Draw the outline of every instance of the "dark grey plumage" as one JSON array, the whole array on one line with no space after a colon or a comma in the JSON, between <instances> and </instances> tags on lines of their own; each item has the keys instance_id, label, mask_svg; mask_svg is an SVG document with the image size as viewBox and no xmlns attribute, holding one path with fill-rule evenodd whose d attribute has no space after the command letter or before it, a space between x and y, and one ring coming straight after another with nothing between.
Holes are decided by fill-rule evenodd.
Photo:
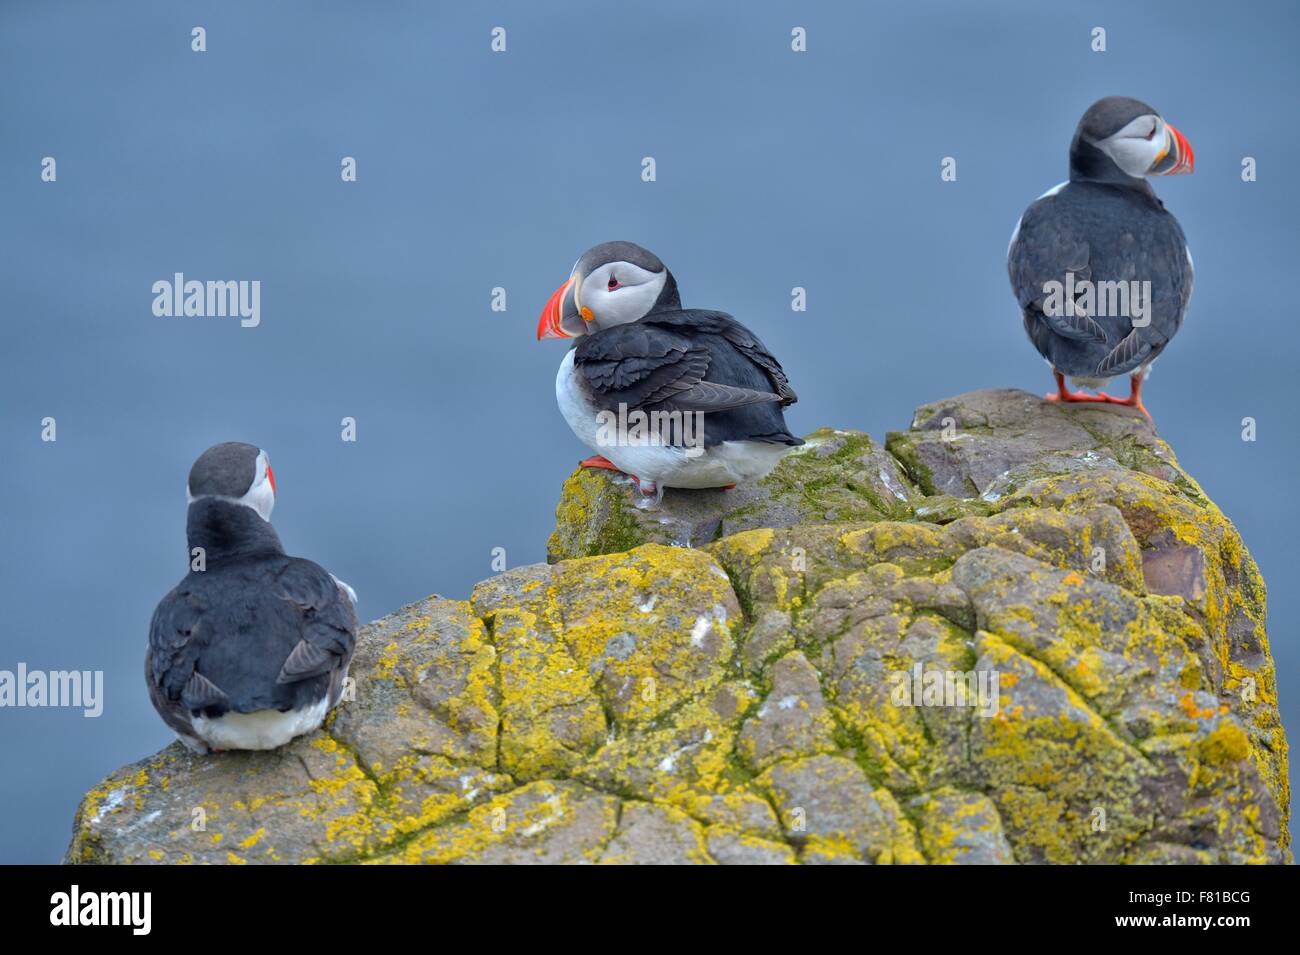
<instances>
[{"instance_id":1,"label":"dark grey plumage","mask_svg":"<svg viewBox=\"0 0 1300 955\"><path fill-rule=\"evenodd\" d=\"M352 602L336 579L314 562L286 555L274 528L252 508L222 496L200 496L188 506L187 537L190 550L203 548L205 570L192 570L157 606L150 625L145 672L152 702L169 727L192 743L201 743L191 722L199 715L212 720L229 713L302 710L327 700L330 707L339 701L344 676L355 647L357 622ZM191 473L190 489L223 487L232 492L235 484L222 484L222 475L239 482L241 469L228 466L240 456L233 452L209 462L216 472Z\"/></svg>"},{"instance_id":2,"label":"dark grey plumage","mask_svg":"<svg viewBox=\"0 0 1300 955\"><path fill-rule=\"evenodd\" d=\"M665 268L661 260L652 252L632 242L621 240L616 240L597 245L587 250L575 264L574 271L581 274L585 274L602 264L614 261L628 262L650 272L659 273Z\"/></svg>"},{"instance_id":3,"label":"dark grey plumage","mask_svg":"<svg viewBox=\"0 0 1300 955\"><path fill-rule=\"evenodd\" d=\"M187 485L192 496L197 497L207 495L240 498L248 491L257 475L257 460L261 449L249 444L240 442L226 442L214 446L205 451L195 462L191 469Z\"/></svg>"},{"instance_id":4,"label":"dark grey plumage","mask_svg":"<svg viewBox=\"0 0 1300 955\"><path fill-rule=\"evenodd\" d=\"M1183 231L1144 178L1128 175L1096 144L1138 117L1156 113L1150 106L1128 97L1109 97L1093 105L1080 122L1070 148L1070 182L1028 206L1008 251L1008 273L1022 313L1026 333L1039 352L1060 372L1077 378L1100 379L1136 372L1163 351L1181 327L1193 287L1193 271ZM1099 314L1079 315L1048 314L1046 282L1066 283L1067 273L1073 273L1075 282L1151 282L1150 323L1136 328L1130 315Z\"/></svg>"},{"instance_id":5,"label":"dark grey plumage","mask_svg":"<svg viewBox=\"0 0 1300 955\"><path fill-rule=\"evenodd\" d=\"M782 409L798 400L781 366L756 336L728 314L715 311L681 308L671 273L654 310L637 321L605 329L581 338L575 346L574 367L597 409L615 411L623 404L628 410L704 412L704 445L741 440L796 446L804 442L787 430Z\"/></svg>"}]
</instances>

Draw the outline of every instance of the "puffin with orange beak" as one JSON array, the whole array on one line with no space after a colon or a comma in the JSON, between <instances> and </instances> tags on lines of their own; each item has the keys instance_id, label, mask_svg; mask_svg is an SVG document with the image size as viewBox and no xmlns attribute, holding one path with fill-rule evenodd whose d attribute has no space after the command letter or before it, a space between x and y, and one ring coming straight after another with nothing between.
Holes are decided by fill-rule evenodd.
<instances>
[{"instance_id":1,"label":"puffin with orange beak","mask_svg":"<svg viewBox=\"0 0 1300 955\"><path fill-rule=\"evenodd\" d=\"M1141 387L1150 367L1180 329L1194 285L1193 263L1181 226L1157 197L1146 177L1192 173L1195 157L1186 137L1149 105L1129 97L1106 97L1093 104L1080 119L1070 148L1068 181L1049 190L1028 207L1016 228L1008 248L1008 272L1029 339L1052 368L1057 389L1045 396L1048 400L1106 402L1135 407L1151 419L1141 399ZM1115 398L1101 390L1112 377L1130 376L1130 396ZM1066 374L1080 387L1095 390L1095 394L1066 389Z\"/></svg>"},{"instance_id":2,"label":"puffin with orange beak","mask_svg":"<svg viewBox=\"0 0 1300 955\"><path fill-rule=\"evenodd\" d=\"M632 242L604 242L586 251L542 311L537 338L575 338L555 379L557 399L563 417L578 438L597 454L581 462L584 467L613 469L633 477L642 493L661 499L665 488L725 488L764 477L789 449L804 443L787 429L782 410L797 400L783 368L757 337L726 312L682 308L675 278L657 256Z\"/></svg>"}]
</instances>

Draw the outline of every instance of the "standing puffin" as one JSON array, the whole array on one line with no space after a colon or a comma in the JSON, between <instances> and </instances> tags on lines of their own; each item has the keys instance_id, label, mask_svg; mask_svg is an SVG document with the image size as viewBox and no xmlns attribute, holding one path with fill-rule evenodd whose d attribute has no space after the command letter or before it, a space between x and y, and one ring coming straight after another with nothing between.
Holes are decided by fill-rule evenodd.
<instances>
[{"instance_id":1,"label":"standing puffin","mask_svg":"<svg viewBox=\"0 0 1300 955\"><path fill-rule=\"evenodd\" d=\"M561 364L556 380L557 401L564 417L576 436L598 454L581 462L584 467L618 470L633 477L642 493L662 498L664 488L727 488L766 476L790 448L804 443L786 428L782 409L798 400L780 364L755 335L725 312L682 308L675 278L656 255L633 243L615 240L590 248L576 263L568 280L553 294L541 314L537 338L577 338ZM634 434L639 412L640 420L667 422L674 414L682 426L651 425L652 436L639 440ZM614 436L600 424L617 419L634 423Z\"/></svg>"},{"instance_id":2,"label":"standing puffin","mask_svg":"<svg viewBox=\"0 0 1300 955\"><path fill-rule=\"evenodd\" d=\"M1146 103L1127 97L1106 97L1091 105L1079 122L1070 149L1069 180L1048 191L1025 210L1008 247L1008 271L1029 339L1052 367L1058 390L1045 396L1048 400L1109 402L1135 407L1151 419L1141 400L1141 386L1151 364L1180 329L1193 287L1193 262L1180 225L1155 194L1145 176L1192 173L1195 156L1186 138ZM1128 398L1068 391L1063 376L1070 375L1076 385L1100 391L1112 377L1129 374L1132 387Z\"/></svg>"},{"instance_id":3,"label":"standing puffin","mask_svg":"<svg viewBox=\"0 0 1300 955\"><path fill-rule=\"evenodd\" d=\"M269 520L277 492L267 453L247 443L222 443L208 449L195 461L187 482L187 537L192 561L190 573L159 603L151 621L145 670L151 703L184 744L198 752L233 749L270 750L319 727L328 711L339 701L356 641L355 592L312 561L287 556Z\"/></svg>"}]
</instances>

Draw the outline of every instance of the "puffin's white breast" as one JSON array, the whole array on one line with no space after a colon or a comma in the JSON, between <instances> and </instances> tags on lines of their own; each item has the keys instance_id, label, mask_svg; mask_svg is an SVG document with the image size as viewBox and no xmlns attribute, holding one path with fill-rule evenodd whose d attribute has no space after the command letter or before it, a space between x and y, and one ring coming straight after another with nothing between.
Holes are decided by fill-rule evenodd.
<instances>
[{"instance_id":1,"label":"puffin's white breast","mask_svg":"<svg viewBox=\"0 0 1300 955\"><path fill-rule=\"evenodd\" d=\"M309 707L282 712L272 709L243 713L231 711L218 718L210 719L200 716L192 717L191 724L193 732L211 748L222 750L269 750L284 745L294 738L317 729L323 721L330 704L327 695Z\"/></svg>"},{"instance_id":2,"label":"puffin's white breast","mask_svg":"<svg viewBox=\"0 0 1300 955\"><path fill-rule=\"evenodd\" d=\"M576 436L592 451L605 457L625 473L668 487L691 488L713 488L757 480L771 471L789 448L784 445L752 441L726 441L695 453L681 447L645 444L605 445L598 440L599 424L597 409L586 395L574 370L574 353L571 349L561 364L556 380L557 402L563 416Z\"/></svg>"},{"instance_id":3,"label":"puffin's white breast","mask_svg":"<svg viewBox=\"0 0 1300 955\"><path fill-rule=\"evenodd\" d=\"M574 370L575 350L570 349L559 367L556 379L556 392L557 402L562 415L574 433L586 446L599 453L605 454L597 445L596 437L598 429L597 410L584 393Z\"/></svg>"}]
</instances>

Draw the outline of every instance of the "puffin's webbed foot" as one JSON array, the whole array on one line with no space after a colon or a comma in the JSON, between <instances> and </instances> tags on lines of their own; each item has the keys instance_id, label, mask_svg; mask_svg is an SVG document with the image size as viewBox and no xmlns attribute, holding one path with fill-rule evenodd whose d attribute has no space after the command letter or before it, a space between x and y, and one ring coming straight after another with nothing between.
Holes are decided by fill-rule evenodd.
<instances>
[{"instance_id":1,"label":"puffin's webbed foot","mask_svg":"<svg viewBox=\"0 0 1300 955\"><path fill-rule=\"evenodd\" d=\"M635 483L640 493L646 498L653 497L655 506L661 503L666 488L654 481L642 479L634 475L629 475Z\"/></svg>"},{"instance_id":2,"label":"puffin's webbed foot","mask_svg":"<svg viewBox=\"0 0 1300 955\"><path fill-rule=\"evenodd\" d=\"M1071 392L1066 387L1063 375L1059 372L1054 372L1059 391L1044 395L1045 400L1067 402L1093 402L1117 404L1136 408L1153 424L1153 419L1141 400L1141 390L1142 376L1140 372L1130 376L1131 392L1127 398L1120 398L1103 393L1091 394L1081 391Z\"/></svg>"},{"instance_id":3,"label":"puffin's webbed foot","mask_svg":"<svg viewBox=\"0 0 1300 955\"><path fill-rule=\"evenodd\" d=\"M1104 393L1092 394L1081 391L1072 392L1064 391L1057 393L1048 393L1043 396L1046 401L1077 402L1089 402L1112 403L1122 401Z\"/></svg>"},{"instance_id":4,"label":"puffin's webbed foot","mask_svg":"<svg viewBox=\"0 0 1300 955\"><path fill-rule=\"evenodd\" d=\"M1150 423L1154 425L1153 418L1141 400L1141 387L1143 379L1141 371L1130 376L1131 390L1129 398L1121 399L1108 396L1108 400L1112 403L1136 408L1145 416Z\"/></svg>"},{"instance_id":5,"label":"puffin's webbed foot","mask_svg":"<svg viewBox=\"0 0 1300 955\"><path fill-rule=\"evenodd\" d=\"M665 489L654 481L641 479L636 475L624 472L606 458L600 455L596 455L580 461L580 467L587 468L609 470L630 478L644 497L653 497L656 505L661 503Z\"/></svg>"},{"instance_id":6,"label":"puffin's webbed foot","mask_svg":"<svg viewBox=\"0 0 1300 955\"><path fill-rule=\"evenodd\" d=\"M595 455L580 461L579 466L583 468L600 469L611 470L622 474L620 469L606 458L600 455Z\"/></svg>"},{"instance_id":7,"label":"puffin's webbed foot","mask_svg":"<svg viewBox=\"0 0 1300 955\"><path fill-rule=\"evenodd\" d=\"M1118 400L1104 393L1090 394L1080 390L1072 392L1067 389L1064 376L1060 371L1054 371L1054 375L1057 385L1057 392L1045 394L1044 399L1050 401L1073 402L1113 402Z\"/></svg>"}]
</instances>

